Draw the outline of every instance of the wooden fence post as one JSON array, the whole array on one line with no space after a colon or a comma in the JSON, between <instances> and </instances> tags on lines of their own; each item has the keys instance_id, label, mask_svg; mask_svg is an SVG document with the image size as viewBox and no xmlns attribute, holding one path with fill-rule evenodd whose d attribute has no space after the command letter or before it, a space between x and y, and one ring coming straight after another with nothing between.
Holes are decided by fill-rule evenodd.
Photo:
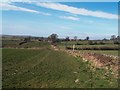
<instances>
[{"instance_id":1,"label":"wooden fence post","mask_svg":"<svg viewBox=\"0 0 120 90\"><path fill-rule=\"evenodd\" d=\"M75 45L73 45L73 53L75 49Z\"/></svg>"}]
</instances>

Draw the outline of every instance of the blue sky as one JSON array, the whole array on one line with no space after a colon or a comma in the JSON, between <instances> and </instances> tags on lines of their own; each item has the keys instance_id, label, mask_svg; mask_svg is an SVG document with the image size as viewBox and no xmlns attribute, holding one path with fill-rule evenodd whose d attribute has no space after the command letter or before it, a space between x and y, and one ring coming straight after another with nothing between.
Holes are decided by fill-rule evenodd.
<instances>
[{"instance_id":1,"label":"blue sky","mask_svg":"<svg viewBox=\"0 0 120 90\"><path fill-rule=\"evenodd\" d=\"M118 13L118 3L116 2L100 2L102 3L94 2L60 2L54 3L56 2L51 3L47 3L43 2L42 3L38 2L3 2L5 3L1 3L0 6L2 6L2 34L15 35L24 35L41 36L39 37L44 36L46 37L53 33L59 34L57 35L60 37L64 37L68 36L72 39L75 35L76 36L79 38L85 38L86 36L90 36L91 39L97 39L108 38L112 35L114 34L117 35L118 33L118 17L117 19Z\"/></svg>"}]
</instances>

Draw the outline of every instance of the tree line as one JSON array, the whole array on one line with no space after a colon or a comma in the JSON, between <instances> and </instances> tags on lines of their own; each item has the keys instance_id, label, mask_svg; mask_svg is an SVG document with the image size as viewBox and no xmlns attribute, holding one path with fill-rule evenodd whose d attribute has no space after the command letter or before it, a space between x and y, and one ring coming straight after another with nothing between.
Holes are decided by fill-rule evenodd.
<instances>
[{"instance_id":1,"label":"tree line","mask_svg":"<svg viewBox=\"0 0 120 90\"><path fill-rule=\"evenodd\" d=\"M84 39L78 39L78 37L76 36L73 37L73 39L69 39L71 38L68 36L64 38L60 38L62 39L58 38L58 35L56 34L51 34L50 36L46 37L30 37L30 36L23 39L22 38L22 43L21 41L20 46L21 44L29 42L34 39L34 40L43 41L47 41L51 43L52 44L54 44L61 41L77 41L86 40L90 42L87 42L91 45L100 44L104 44L104 42L102 41L112 40L114 44L119 44L120 42L119 43L120 37L120 36L112 35L110 39L107 39L105 38L101 40L100 41L99 43L95 41L90 40L90 37L88 36ZM79 45L79 43L76 44Z\"/></svg>"}]
</instances>

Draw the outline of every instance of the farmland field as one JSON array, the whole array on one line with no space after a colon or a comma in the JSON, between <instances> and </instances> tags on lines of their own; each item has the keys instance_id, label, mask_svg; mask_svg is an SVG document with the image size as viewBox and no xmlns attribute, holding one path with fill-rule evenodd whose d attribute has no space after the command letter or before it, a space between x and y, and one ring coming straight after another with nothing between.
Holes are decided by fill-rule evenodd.
<instances>
[{"instance_id":1,"label":"farmland field","mask_svg":"<svg viewBox=\"0 0 120 90\"><path fill-rule=\"evenodd\" d=\"M1 19L1 31L0 38L1 42L0 46L1 54L0 53L1 59L0 69L1 71L1 81L0 79L2 85L0 85L2 89L37 89L46 88L44 89L50 88L54 90L61 88L70 88L75 89L73 88L94 89L108 88L118 89L120 85L119 82L120 77L119 76L119 69L120 59L119 55L120 51L120 36L118 32L118 13L118 9L119 3L113 2L94 2L96 1L88 2L78 2L73 0L73 2L66 2L62 1L56 2L52 2L52 0L49 2L36 0L34 3L30 0L9 0L9 2L5 1L0 3L2 13L1 14L2 18Z\"/></svg>"},{"instance_id":2,"label":"farmland field","mask_svg":"<svg viewBox=\"0 0 120 90\"><path fill-rule=\"evenodd\" d=\"M4 40L3 43L4 48L2 49L3 53L2 61L3 69L2 79L3 77L3 88L87 88L91 87L96 88L103 87L114 87L112 88L117 87L117 83L118 84L116 77L115 79L111 73L110 72L108 76L106 76L106 71L103 69L97 69L94 71L90 69L90 66L88 62L83 62L82 58L77 57L73 57L73 56L65 52L60 50L56 51L51 47L50 43L46 42L34 42L36 41L26 43L22 45L19 45L20 40ZM86 52L92 52L105 54L117 56L118 55L118 51L116 50L110 50L106 51L100 50L78 50L83 53ZM59 44L60 49L62 47L65 51L65 46Z\"/></svg>"},{"instance_id":3,"label":"farmland field","mask_svg":"<svg viewBox=\"0 0 120 90\"><path fill-rule=\"evenodd\" d=\"M96 53L109 55L118 56L118 52L120 51L117 50L80 50L80 52L84 53L85 52L89 52Z\"/></svg>"},{"instance_id":4,"label":"farmland field","mask_svg":"<svg viewBox=\"0 0 120 90\"><path fill-rule=\"evenodd\" d=\"M89 41L85 40L81 40L83 41L63 41L60 43L58 44L65 45L66 42L68 45L72 45L76 43L83 45L88 45ZM108 44L113 44L113 41L103 41L103 43ZM101 43L100 42L102 41L100 40L93 40L93 42Z\"/></svg>"},{"instance_id":5,"label":"farmland field","mask_svg":"<svg viewBox=\"0 0 120 90\"><path fill-rule=\"evenodd\" d=\"M83 85L78 85L74 83L74 80L79 77L79 72L78 75L73 73L74 72L78 72L81 63L75 58L68 55L62 52L58 52L50 50L28 50L22 49L24 50L18 49L4 49L3 52L3 87L86 87ZM88 76L86 75L83 79L86 81L86 79L89 79L89 74ZM90 86L90 82L87 82L88 83L88 87ZM86 69L85 66L84 67L80 67ZM85 75L84 73L81 74Z\"/></svg>"},{"instance_id":6,"label":"farmland field","mask_svg":"<svg viewBox=\"0 0 120 90\"><path fill-rule=\"evenodd\" d=\"M64 52L60 51L55 51L50 48L42 49L38 50L20 49L3 49L3 88L14 88L12 87L19 88L57 88L55 87L59 88L61 87L66 88L64 87L71 88L79 88L98 87L117 87L117 80L114 78L110 78L113 76L109 75L109 77L105 77L105 71L101 69L99 69L95 72L91 71L87 63L83 62L82 63L82 59L71 56ZM79 80L79 82L75 83L75 80ZM103 78L104 76L104 80Z\"/></svg>"},{"instance_id":7,"label":"farmland field","mask_svg":"<svg viewBox=\"0 0 120 90\"><path fill-rule=\"evenodd\" d=\"M111 42L113 41L106 41L106 44L104 45L88 45L88 41L83 41L84 42L82 43L82 41L77 41L80 43L85 44L86 45L75 45L75 48L96 48L107 47L111 48L118 47L118 45L115 45ZM83 53L86 52L93 52L91 53L95 52L93 53L105 54L109 55L118 56L118 54L119 50L77 50ZM74 41L68 41L67 46L68 47L73 48L73 45L77 43ZM66 47L65 42L61 42L60 44L59 42L59 48L63 49L67 49L64 47Z\"/></svg>"},{"instance_id":8,"label":"farmland field","mask_svg":"<svg viewBox=\"0 0 120 90\"><path fill-rule=\"evenodd\" d=\"M41 48L45 47L43 48L48 47L50 48L50 44L46 42L39 42L31 41L33 42L24 43L23 45L19 45L19 43L22 41L18 40L2 40L2 47L7 48L39 48L43 47Z\"/></svg>"}]
</instances>

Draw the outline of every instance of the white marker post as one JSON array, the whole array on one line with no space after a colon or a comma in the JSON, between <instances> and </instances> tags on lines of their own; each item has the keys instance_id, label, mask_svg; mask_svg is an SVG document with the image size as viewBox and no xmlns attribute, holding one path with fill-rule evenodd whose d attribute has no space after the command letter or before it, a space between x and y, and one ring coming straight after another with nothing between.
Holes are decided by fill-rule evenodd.
<instances>
[{"instance_id":1,"label":"white marker post","mask_svg":"<svg viewBox=\"0 0 120 90\"><path fill-rule=\"evenodd\" d=\"M74 44L73 47L73 51L74 53L75 46Z\"/></svg>"}]
</instances>

